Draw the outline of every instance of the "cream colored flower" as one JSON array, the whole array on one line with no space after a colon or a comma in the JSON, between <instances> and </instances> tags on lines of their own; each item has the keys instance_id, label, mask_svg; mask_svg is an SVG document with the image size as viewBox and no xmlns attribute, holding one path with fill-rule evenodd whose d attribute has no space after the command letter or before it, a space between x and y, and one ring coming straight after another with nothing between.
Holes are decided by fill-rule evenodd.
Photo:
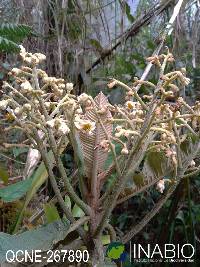
<instances>
[{"instance_id":1,"label":"cream colored flower","mask_svg":"<svg viewBox=\"0 0 200 267\"><path fill-rule=\"evenodd\" d=\"M65 89L65 87L66 87L64 83L58 83L59 90L60 89Z\"/></svg>"},{"instance_id":2,"label":"cream colored flower","mask_svg":"<svg viewBox=\"0 0 200 267\"><path fill-rule=\"evenodd\" d=\"M71 92L73 89L73 83L66 83L66 88L68 92Z\"/></svg>"},{"instance_id":3,"label":"cream colored flower","mask_svg":"<svg viewBox=\"0 0 200 267\"><path fill-rule=\"evenodd\" d=\"M51 119L53 120L50 120L46 122L47 126L50 126L48 127L53 128L55 125L55 119Z\"/></svg>"},{"instance_id":4,"label":"cream colored flower","mask_svg":"<svg viewBox=\"0 0 200 267\"><path fill-rule=\"evenodd\" d=\"M67 134L71 131L70 130L68 126L65 121L61 118L55 118L57 119L53 119L46 122L47 125L51 128L55 128L58 134L61 135Z\"/></svg>"},{"instance_id":5,"label":"cream colored flower","mask_svg":"<svg viewBox=\"0 0 200 267\"><path fill-rule=\"evenodd\" d=\"M165 188L165 181L166 180L163 179L159 180L159 181L156 186L156 189L161 193L163 193Z\"/></svg>"},{"instance_id":6,"label":"cream colored flower","mask_svg":"<svg viewBox=\"0 0 200 267\"><path fill-rule=\"evenodd\" d=\"M47 109L50 109L51 106L51 102L45 102L44 104Z\"/></svg>"},{"instance_id":7,"label":"cream colored flower","mask_svg":"<svg viewBox=\"0 0 200 267\"><path fill-rule=\"evenodd\" d=\"M126 144L121 151L121 154L127 155L129 152L126 146Z\"/></svg>"},{"instance_id":8,"label":"cream colored flower","mask_svg":"<svg viewBox=\"0 0 200 267\"><path fill-rule=\"evenodd\" d=\"M21 84L20 86L22 90L28 91L32 91L33 89L29 81L26 81L22 83Z\"/></svg>"},{"instance_id":9,"label":"cream colored flower","mask_svg":"<svg viewBox=\"0 0 200 267\"><path fill-rule=\"evenodd\" d=\"M70 131L70 130L66 123L65 122L61 120L60 123L60 125L58 127L58 133L62 135L68 134Z\"/></svg>"},{"instance_id":10,"label":"cream colored flower","mask_svg":"<svg viewBox=\"0 0 200 267\"><path fill-rule=\"evenodd\" d=\"M89 98L90 100L90 96L85 93L82 93L81 95L77 97L78 102L81 103L85 103Z\"/></svg>"},{"instance_id":11,"label":"cream colored flower","mask_svg":"<svg viewBox=\"0 0 200 267\"><path fill-rule=\"evenodd\" d=\"M16 107L18 108L15 108L14 112L17 116L18 115L22 114L23 110L21 107Z\"/></svg>"},{"instance_id":12,"label":"cream colored flower","mask_svg":"<svg viewBox=\"0 0 200 267\"><path fill-rule=\"evenodd\" d=\"M28 111L31 111L32 108L30 104L29 103L25 103L27 104L24 104L23 108Z\"/></svg>"},{"instance_id":13,"label":"cream colored flower","mask_svg":"<svg viewBox=\"0 0 200 267\"><path fill-rule=\"evenodd\" d=\"M40 61L38 57L34 54L29 53L28 55L30 55L31 61L31 63L36 64L40 63Z\"/></svg>"},{"instance_id":14,"label":"cream colored flower","mask_svg":"<svg viewBox=\"0 0 200 267\"><path fill-rule=\"evenodd\" d=\"M22 71L21 70L17 68L13 68L11 71L13 75L19 75Z\"/></svg>"},{"instance_id":15,"label":"cream colored flower","mask_svg":"<svg viewBox=\"0 0 200 267\"><path fill-rule=\"evenodd\" d=\"M83 114L83 111L81 107L80 106L77 110L76 108L76 113L79 114Z\"/></svg>"},{"instance_id":16,"label":"cream colored flower","mask_svg":"<svg viewBox=\"0 0 200 267\"><path fill-rule=\"evenodd\" d=\"M58 80L54 77L52 77L44 76L43 81L45 83L56 83L56 80Z\"/></svg>"},{"instance_id":17,"label":"cream colored flower","mask_svg":"<svg viewBox=\"0 0 200 267\"><path fill-rule=\"evenodd\" d=\"M43 70L39 69L37 69L38 76L40 76L42 78L48 77L47 73Z\"/></svg>"},{"instance_id":18,"label":"cream colored flower","mask_svg":"<svg viewBox=\"0 0 200 267\"><path fill-rule=\"evenodd\" d=\"M109 141L107 140L102 140L99 145L101 148L107 152L111 149L110 148Z\"/></svg>"},{"instance_id":19,"label":"cream colored flower","mask_svg":"<svg viewBox=\"0 0 200 267\"><path fill-rule=\"evenodd\" d=\"M120 129L122 130L118 130L115 134L115 137L119 138L119 137L123 136L126 130L124 129Z\"/></svg>"},{"instance_id":20,"label":"cream colored flower","mask_svg":"<svg viewBox=\"0 0 200 267\"><path fill-rule=\"evenodd\" d=\"M136 102L131 101L127 101L125 104L125 106L130 110L134 110L132 109L136 108Z\"/></svg>"},{"instance_id":21,"label":"cream colored flower","mask_svg":"<svg viewBox=\"0 0 200 267\"><path fill-rule=\"evenodd\" d=\"M118 125L115 129L116 132L120 132L122 129L122 127Z\"/></svg>"},{"instance_id":22,"label":"cream colored flower","mask_svg":"<svg viewBox=\"0 0 200 267\"><path fill-rule=\"evenodd\" d=\"M0 109L2 110L6 110L7 107L9 103L9 100L1 100L0 103Z\"/></svg>"},{"instance_id":23,"label":"cream colored flower","mask_svg":"<svg viewBox=\"0 0 200 267\"><path fill-rule=\"evenodd\" d=\"M3 82L2 89L5 89L10 86L8 82L4 81Z\"/></svg>"},{"instance_id":24,"label":"cream colored flower","mask_svg":"<svg viewBox=\"0 0 200 267\"><path fill-rule=\"evenodd\" d=\"M44 54L40 53L35 53L34 56L36 56L41 63L43 61L46 60L46 56Z\"/></svg>"},{"instance_id":25,"label":"cream colored flower","mask_svg":"<svg viewBox=\"0 0 200 267\"><path fill-rule=\"evenodd\" d=\"M81 119L80 117L76 116L75 119L74 123L76 128L79 130L88 134L91 135L95 128L95 122L89 121L91 120Z\"/></svg>"},{"instance_id":26,"label":"cream colored flower","mask_svg":"<svg viewBox=\"0 0 200 267\"><path fill-rule=\"evenodd\" d=\"M22 55L26 54L26 52L25 48L21 45L19 45L20 49L20 54L24 54Z\"/></svg>"},{"instance_id":27,"label":"cream colored flower","mask_svg":"<svg viewBox=\"0 0 200 267\"><path fill-rule=\"evenodd\" d=\"M196 164L194 160L193 159L190 163L191 168L192 167L195 167Z\"/></svg>"}]
</instances>

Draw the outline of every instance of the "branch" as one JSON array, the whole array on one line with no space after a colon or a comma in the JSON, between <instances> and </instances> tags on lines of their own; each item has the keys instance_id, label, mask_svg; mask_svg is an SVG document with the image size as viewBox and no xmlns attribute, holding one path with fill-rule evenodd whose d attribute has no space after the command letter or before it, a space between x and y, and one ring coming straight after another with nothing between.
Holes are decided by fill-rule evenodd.
<instances>
[{"instance_id":1,"label":"branch","mask_svg":"<svg viewBox=\"0 0 200 267\"><path fill-rule=\"evenodd\" d=\"M142 27L149 24L153 18L161 13L174 1L171 0L167 0L169 1L163 1L160 5L156 4L138 18L130 27L130 28L126 30L123 34L118 37L117 39L119 39L117 43L113 46L112 45L112 41L107 47L109 48L104 48L105 52L101 54L101 56L97 59L95 61L86 71L86 74L89 74L97 65L101 63L114 52L117 48L119 46L126 40L138 34ZM156 50L156 55L161 50ZM148 66L148 69L151 66L151 62ZM82 83L82 78L80 81L81 85ZM149 72L148 70L146 71ZM80 73L79 76L81 75Z\"/></svg>"},{"instance_id":2,"label":"branch","mask_svg":"<svg viewBox=\"0 0 200 267\"><path fill-rule=\"evenodd\" d=\"M145 216L137 225L130 229L130 230L127 234L122 237L122 243L126 243L130 240L139 232L147 225L152 218L156 215L166 202L168 198L169 198L176 188L177 184L176 182L175 184L171 185L169 189L167 191L165 195L157 202L152 210L145 215Z\"/></svg>"},{"instance_id":3,"label":"branch","mask_svg":"<svg viewBox=\"0 0 200 267\"><path fill-rule=\"evenodd\" d=\"M75 221L75 220L71 212L64 201L60 191L57 184L56 179L52 170L52 167L49 161L48 160L47 154L43 146L37 131L33 127L33 130L36 142L37 142L38 148L40 152L45 165L48 171L49 176L52 187L59 203L64 213L71 223L74 223ZM78 231L81 237L85 238L85 233L84 233L82 228L79 228Z\"/></svg>"},{"instance_id":4,"label":"branch","mask_svg":"<svg viewBox=\"0 0 200 267\"><path fill-rule=\"evenodd\" d=\"M47 126L47 130L51 147L54 155L55 160L61 176L64 182L66 188L69 195L72 199L85 213L85 214L90 215L90 207L80 199L80 198L76 193L73 188L67 176L65 169L61 160L58 152L58 148L54 135L52 131L53 130L48 127ZM40 104L42 110L45 117L45 119L47 122L50 118L44 104L43 99L38 96L38 100ZM37 89L40 90L37 74L37 71L35 67L33 70L33 75L35 83Z\"/></svg>"}]
</instances>

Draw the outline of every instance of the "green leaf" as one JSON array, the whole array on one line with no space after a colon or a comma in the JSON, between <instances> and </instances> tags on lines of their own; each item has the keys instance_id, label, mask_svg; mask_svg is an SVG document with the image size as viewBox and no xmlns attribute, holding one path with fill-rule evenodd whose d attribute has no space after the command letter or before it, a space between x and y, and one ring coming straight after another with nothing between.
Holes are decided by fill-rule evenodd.
<instances>
[{"instance_id":1,"label":"green leaf","mask_svg":"<svg viewBox=\"0 0 200 267\"><path fill-rule=\"evenodd\" d=\"M194 150L196 145L199 140L199 137L192 134L188 134L187 138L182 142L180 146L183 156L183 158L188 158L186 157L190 155L189 154L193 153Z\"/></svg>"},{"instance_id":2,"label":"green leaf","mask_svg":"<svg viewBox=\"0 0 200 267\"><path fill-rule=\"evenodd\" d=\"M102 51L103 49L99 41L95 39L90 39L90 44L94 47L99 51Z\"/></svg>"},{"instance_id":3,"label":"green leaf","mask_svg":"<svg viewBox=\"0 0 200 267\"><path fill-rule=\"evenodd\" d=\"M12 149L13 153L13 154L15 158L22 154L27 152L29 148L28 147L18 148L16 147Z\"/></svg>"},{"instance_id":4,"label":"green leaf","mask_svg":"<svg viewBox=\"0 0 200 267\"><path fill-rule=\"evenodd\" d=\"M18 24L2 23L0 26L0 51L3 52L19 52L20 49L18 44L22 42L25 38L31 35L34 35L32 31L31 27L22 24Z\"/></svg>"},{"instance_id":5,"label":"green leaf","mask_svg":"<svg viewBox=\"0 0 200 267\"><path fill-rule=\"evenodd\" d=\"M153 40L148 40L147 43L148 48L153 49L151 50L155 49L155 42L151 41Z\"/></svg>"},{"instance_id":6,"label":"green leaf","mask_svg":"<svg viewBox=\"0 0 200 267\"><path fill-rule=\"evenodd\" d=\"M147 156L146 162L148 166L148 167L153 174L157 177L161 177L165 175L165 173L164 168L165 170L167 166L167 160L163 152L151 151L153 152L149 152Z\"/></svg>"},{"instance_id":7,"label":"green leaf","mask_svg":"<svg viewBox=\"0 0 200 267\"><path fill-rule=\"evenodd\" d=\"M41 163L33 175L33 180L32 185L27 194L26 197L24 204L17 219L15 223L14 229L14 233L16 231L20 224L23 217L24 211L25 213L26 208L33 197L42 184L46 181L48 177L48 173L45 166L43 162L41 162ZM54 163L54 159L53 152L51 151L49 151L47 155L48 161ZM64 152L64 148L63 146L63 150ZM66 145L67 147L67 144Z\"/></svg>"},{"instance_id":8,"label":"green leaf","mask_svg":"<svg viewBox=\"0 0 200 267\"><path fill-rule=\"evenodd\" d=\"M80 218L84 216L85 215L82 209L76 204L75 204L72 210L72 213L75 218Z\"/></svg>"},{"instance_id":9,"label":"green leaf","mask_svg":"<svg viewBox=\"0 0 200 267\"><path fill-rule=\"evenodd\" d=\"M136 186L143 186L144 184L144 175L141 173L136 173L138 174L134 174L133 179L134 182Z\"/></svg>"},{"instance_id":10,"label":"green leaf","mask_svg":"<svg viewBox=\"0 0 200 267\"><path fill-rule=\"evenodd\" d=\"M125 3L125 9L128 20L132 23L134 22L134 18L132 14L131 13L131 9L129 5L127 4L129 3Z\"/></svg>"},{"instance_id":11,"label":"green leaf","mask_svg":"<svg viewBox=\"0 0 200 267\"><path fill-rule=\"evenodd\" d=\"M60 219L60 217L58 211L56 207L53 203L47 203L45 204L44 205L44 210L47 220L48 223L51 223Z\"/></svg>"},{"instance_id":12,"label":"green leaf","mask_svg":"<svg viewBox=\"0 0 200 267\"><path fill-rule=\"evenodd\" d=\"M12 250L14 254L15 253L20 250L24 251L26 250L30 252L34 250L39 250L46 251L53 248L54 245L65 238L69 232L68 229L70 228L68 222L57 221L52 223L51 223L34 230L27 231L23 233L15 235L11 235L4 233L0 233L0 263L2 263L6 261L6 253L8 250Z\"/></svg>"},{"instance_id":13,"label":"green leaf","mask_svg":"<svg viewBox=\"0 0 200 267\"><path fill-rule=\"evenodd\" d=\"M20 50L19 45L12 41L4 37L0 36L0 51L3 52L19 52Z\"/></svg>"},{"instance_id":14,"label":"green leaf","mask_svg":"<svg viewBox=\"0 0 200 267\"><path fill-rule=\"evenodd\" d=\"M32 28L27 25L20 24L2 23L0 26L0 36L4 37L14 42L18 43L22 41L23 41L24 38L30 36L32 33L33 35Z\"/></svg>"},{"instance_id":15,"label":"green leaf","mask_svg":"<svg viewBox=\"0 0 200 267\"><path fill-rule=\"evenodd\" d=\"M2 72L0 72L0 79L1 81L4 77L6 75Z\"/></svg>"},{"instance_id":16,"label":"green leaf","mask_svg":"<svg viewBox=\"0 0 200 267\"><path fill-rule=\"evenodd\" d=\"M5 184L9 183L8 182L9 176L8 172L4 166L0 166L0 181L1 179L4 183Z\"/></svg>"},{"instance_id":17,"label":"green leaf","mask_svg":"<svg viewBox=\"0 0 200 267\"><path fill-rule=\"evenodd\" d=\"M9 185L4 188L0 189L0 198L5 202L10 202L15 201L19 199L24 196L31 186L32 185L33 177L32 178L15 183L16 184Z\"/></svg>"},{"instance_id":18,"label":"green leaf","mask_svg":"<svg viewBox=\"0 0 200 267\"><path fill-rule=\"evenodd\" d=\"M43 162L42 162L34 173L32 177L32 182L31 187L28 188L28 190L25 201L23 206L15 223L14 229L14 233L17 229L17 228L20 224L23 217L24 211L25 213L26 208L33 197L36 193L37 191L40 187L46 180L48 178L48 174L45 166ZM48 161L53 161L54 157L53 156L53 152L51 151L49 151L47 155L48 159Z\"/></svg>"}]
</instances>

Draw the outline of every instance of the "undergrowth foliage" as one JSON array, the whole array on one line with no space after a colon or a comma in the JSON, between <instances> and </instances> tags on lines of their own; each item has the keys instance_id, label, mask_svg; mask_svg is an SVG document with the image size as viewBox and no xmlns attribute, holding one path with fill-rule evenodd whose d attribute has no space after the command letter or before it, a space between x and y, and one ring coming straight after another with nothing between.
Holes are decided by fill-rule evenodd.
<instances>
[{"instance_id":1,"label":"undergrowth foliage","mask_svg":"<svg viewBox=\"0 0 200 267\"><path fill-rule=\"evenodd\" d=\"M4 96L0 103L1 110L7 110L13 118L13 125L25 133L29 139L31 147L38 150L45 165L51 183L58 201L67 219L73 224L75 220L71 211L64 201L63 194L58 187L57 178L52 170L55 163L64 184L65 195L82 210L85 217L81 224L88 220L89 230L85 230L80 223L76 229L90 251L94 251L94 261L102 260L103 246L101 242L101 236L105 231L109 231L111 240L121 239L124 244L141 230L158 211L174 191L180 180L191 176L199 172L200 167L196 165L195 160L198 156L200 147L199 137L200 103L196 102L194 106L189 106L182 97L178 97L174 103L168 103L167 99L181 93L181 89L188 85L190 81L186 76L185 69L171 71L166 74L166 67L175 60L169 51L165 54L149 57L147 60L155 65L159 72L158 84L136 78L130 86L113 78L107 85L111 89L117 86L122 87L126 92L126 102L122 105L111 105L102 92L94 98L84 93L79 96L73 95L73 84L62 79L48 76L46 72L39 68L39 64L45 60L45 55L38 53L33 54L26 52L22 46L20 54L23 62L22 68L13 68L10 74L14 80L11 84L5 81L3 86ZM113 226L108 223L113 210L116 206L153 185L162 195L160 199L151 212L146 215L139 224L135 226L123 236L117 237ZM74 177L68 177L61 158L63 151L70 144L73 148L77 170L78 184L73 181ZM149 88L149 94L141 97L137 92L141 85ZM53 158L49 159L49 152Z\"/></svg>"},{"instance_id":2,"label":"undergrowth foliage","mask_svg":"<svg viewBox=\"0 0 200 267\"><path fill-rule=\"evenodd\" d=\"M33 35L33 31L32 31L31 27L30 27L26 25L20 24L2 23L0 26L0 51L3 52L9 52L7 53L14 52L19 52L20 48L18 44L24 40L25 38L30 36Z\"/></svg>"}]
</instances>

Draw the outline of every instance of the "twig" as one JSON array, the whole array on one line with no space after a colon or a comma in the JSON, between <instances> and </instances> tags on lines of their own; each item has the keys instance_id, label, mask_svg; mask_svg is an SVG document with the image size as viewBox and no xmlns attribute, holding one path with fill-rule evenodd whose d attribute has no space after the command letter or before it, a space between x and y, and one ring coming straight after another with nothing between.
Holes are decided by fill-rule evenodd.
<instances>
[{"instance_id":1,"label":"twig","mask_svg":"<svg viewBox=\"0 0 200 267\"><path fill-rule=\"evenodd\" d=\"M140 30L143 26L148 24L156 15L158 15L166 9L172 2L172 0L169 0L164 2L159 5L155 5L148 10L145 14L146 15L143 14L132 24L128 30L124 32L124 34L120 36L120 39L113 47L112 44L110 44L108 46L109 48L112 47L111 49L105 49L107 53L103 53L86 71L87 75L91 71L99 64L105 61L104 60L104 59L110 56L113 52L113 51L117 49L117 47L121 45L124 41L125 40L138 34ZM151 64L149 64L147 69L151 68ZM149 70L146 70L146 72L149 72ZM158 51L157 51L158 53L160 52Z\"/></svg>"},{"instance_id":2,"label":"twig","mask_svg":"<svg viewBox=\"0 0 200 267\"><path fill-rule=\"evenodd\" d=\"M115 83L121 86L125 89L129 91L133 91L135 97L141 105L145 110L148 110L148 108L141 98L140 97L135 89L128 86L122 82L115 79L112 79Z\"/></svg>"},{"instance_id":3,"label":"twig","mask_svg":"<svg viewBox=\"0 0 200 267\"><path fill-rule=\"evenodd\" d=\"M51 164L50 163L48 160L46 151L45 151L37 131L36 129L33 129L34 135L36 141L43 160L46 167L48 171L49 176L52 187L60 205L67 218L68 218L71 223L74 223L75 221L75 220L71 212L67 206L66 205L63 199L60 191L57 184L56 179L53 173ZM79 228L78 231L81 237L86 240L85 238L85 234L83 230L84 229Z\"/></svg>"},{"instance_id":4,"label":"twig","mask_svg":"<svg viewBox=\"0 0 200 267\"><path fill-rule=\"evenodd\" d=\"M73 200L85 213L85 214L90 215L91 209L86 203L84 203L76 193L73 188L68 178L64 167L59 155L57 146L56 141L51 128L47 127L47 131L49 136L50 145L51 145L55 160L61 176L63 180L66 187L67 191L69 195ZM45 107L43 100L38 96L38 98L39 102L44 114L46 120L48 121L50 118ZM33 73L36 86L37 89L40 90L37 76L37 72L36 68L33 68Z\"/></svg>"},{"instance_id":5,"label":"twig","mask_svg":"<svg viewBox=\"0 0 200 267\"><path fill-rule=\"evenodd\" d=\"M159 211L166 202L168 198L169 198L176 188L177 184L176 182L175 184L171 185L169 189L167 191L165 195L157 202L152 210L145 215L145 216L137 225L130 229L128 233L122 237L121 241L125 244L126 243L130 240L139 232L145 227L148 223Z\"/></svg>"},{"instance_id":6,"label":"twig","mask_svg":"<svg viewBox=\"0 0 200 267\"><path fill-rule=\"evenodd\" d=\"M1 152L0 151L0 156L1 156L8 159L9 160L13 161L20 164L25 165L26 163L16 160L8 156L7 156Z\"/></svg>"}]
</instances>

